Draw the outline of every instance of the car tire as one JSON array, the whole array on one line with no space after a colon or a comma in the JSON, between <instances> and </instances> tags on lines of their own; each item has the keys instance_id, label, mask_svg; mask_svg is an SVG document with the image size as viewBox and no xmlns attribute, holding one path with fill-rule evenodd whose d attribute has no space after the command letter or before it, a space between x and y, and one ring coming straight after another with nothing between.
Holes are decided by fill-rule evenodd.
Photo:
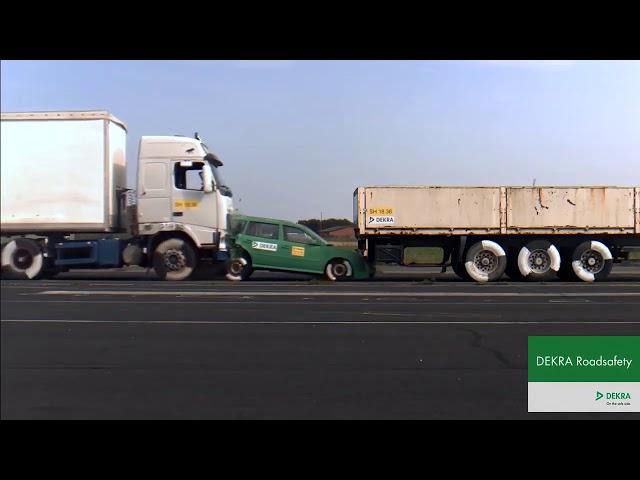
<instances>
[{"instance_id":1,"label":"car tire","mask_svg":"<svg viewBox=\"0 0 640 480\"><path fill-rule=\"evenodd\" d=\"M195 249L190 242L180 238L171 238L160 243L156 248L153 255L153 266L156 273L162 280L177 281L187 280L192 274L198 263L198 257Z\"/></svg>"},{"instance_id":2,"label":"car tire","mask_svg":"<svg viewBox=\"0 0 640 480\"><path fill-rule=\"evenodd\" d=\"M574 273L580 280L587 282L601 281L606 279L609 275L613 266L613 257L608 247L604 244L598 241L586 241L577 246L573 252L571 265Z\"/></svg>"},{"instance_id":3,"label":"car tire","mask_svg":"<svg viewBox=\"0 0 640 480\"><path fill-rule=\"evenodd\" d=\"M488 240L483 240L476 243L469 248L465 256L465 269L470 278L477 282L487 282L499 280L505 272L507 264L507 259L505 251L498 243Z\"/></svg>"},{"instance_id":4,"label":"car tire","mask_svg":"<svg viewBox=\"0 0 640 480\"><path fill-rule=\"evenodd\" d=\"M561 266L561 257L557 248L550 242L546 240L540 239L538 240L533 240L525 244L520 250L517 257L517 263L518 269L523 278L528 281L548 281L557 278L558 272Z\"/></svg>"},{"instance_id":5,"label":"car tire","mask_svg":"<svg viewBox=\"0 0 640 480\"><path fill-rule=\"evenodd\" d=\"M325 270L325 274L328 280L333 281L344 281L349 279L352 277L353 271L351 264L348 260L340 259L333 259L326 265Z\"/></svg>"},{"instance_id":6,"label":"car tire","mask_svg":"<svg viewBox=\"0 0 640 480\"><path fill-rule=\"evenodd\" d=\"M39 244L33 240L25 238L18 238L7 243L2 250L1 257L1 268L2 272L7 278L18 279L37 279L41 277L44 271L45 262L43 253Z\"/></svg>"},{"instance_id":7,"label":"car tire","mask_svg":"<svg viewBox=\"0 0 640 480\"><path fill-rule=\"evenodd\" d=\"M226 270L226 278L231 281L242 281L246 280L250 277L253 272L253 269L250 261L244 257L238 257L230 259L227 263Z\"/></svg>"}]
</instances>

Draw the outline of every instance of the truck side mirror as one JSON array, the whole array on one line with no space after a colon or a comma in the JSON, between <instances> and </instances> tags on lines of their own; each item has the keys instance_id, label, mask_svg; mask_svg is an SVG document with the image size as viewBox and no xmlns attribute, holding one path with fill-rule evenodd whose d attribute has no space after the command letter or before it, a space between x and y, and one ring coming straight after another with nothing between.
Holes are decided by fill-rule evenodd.
<instances>
[{"instance_id":1,"label":"truck side mirror","mask_svg":"<svg viewBox=\"0 0 640 480\"><path fill-rule=\"evenodd\" d=\"M209 193L213 192L213 174L210 165L206 162L203 167L203 190L205 193Z\"/></svg>"}]
</instances>

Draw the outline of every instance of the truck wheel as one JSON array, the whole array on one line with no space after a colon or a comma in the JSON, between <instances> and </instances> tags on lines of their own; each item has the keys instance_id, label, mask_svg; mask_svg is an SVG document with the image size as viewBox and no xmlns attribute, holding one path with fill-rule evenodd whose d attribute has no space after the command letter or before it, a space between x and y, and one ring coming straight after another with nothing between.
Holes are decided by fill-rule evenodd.
<instances>
[{"instance_id":1,"label":"truck wheel","mask_svg":"<svg viewBox=\"0 0 640 480\"><path fill-rule=\"evenodd\" d=\"M238 257L236 258L232 258L227 264L227 270L226 279L233 281L241 281L246 280L250 277L253 272L252 264L246 258L242 257Z\"/></svg>"},{"instance_id":2,"label":"truck wheel","mask_svg":"<svg viewBox=\"0 0 640 480\"><path fill-rule=\"evenodd\" d=\"M193 272L198 262L197 254L193 246L188 242L179 238L173 238L161 242L156 248L153 255L153 266L156 273L161 279L165 280L178 281L188 279Z\"/></svg>"},{"instance_id":3,"label":"truck wheel","mask_svg":"<svg viewBox=\"0 0 640 480\"><path fill-rule=\"evenodd\" d=\"M11 241L4 246L1 257L1 264L2 272L6 274L9 278L24 279L36 279L40 277L44 270L44 262L43 253L38 243L30 239L24 238L20 238Z\"/></svg>"},{"instance_id":4,"label":"truck wheel","mask_svg":"<svg viewBox=\"0 0 640 480\"><path fill-rule=\"evenodd\" d=\"M327 264L325 268L325 273L327 278L332 281L343 281L349 279L352 275L352 267L349 261L340 259L334 259Z\"/></svg>"},{"instance_id":5,"label":"truck wheel","mask_svg":"<svg viewBox=\"0 0 640 480\"><path fill-rule=\"evenodd\" d=\"M533 240L524 245L520 250L517 259L518 269L523 278L529 281L547 281L556 277L561 265L561 257L559 252L555 246L550 242L546 240Z\"/></svg>"},{"instance_id":6,"label":"truck wheel","mask_svg":"<svg viewBox=\"0 0 640 480\"><path fill-rule=\"evenodd\" d=\"M573 271L578 278L586 282L602 281L607 278L611 271L613 264L613 257L608 247L602 243L597 241L586 241L577 246L574 251L572 257L572 267Z\"/></svg>"},{"instance_id":7,"label":"truck wheel","mask_svg":"<svg viewBox=\"0 0 640 480\"><path fill-rule=\"evenodd\" d=\"M498 243L487 240L483 240L471 246L467 252L465 258L465 270L472 279L478 282L496 281L504 274L507 263L507 259L505 251Z\"/></svg>"}]
</instances>

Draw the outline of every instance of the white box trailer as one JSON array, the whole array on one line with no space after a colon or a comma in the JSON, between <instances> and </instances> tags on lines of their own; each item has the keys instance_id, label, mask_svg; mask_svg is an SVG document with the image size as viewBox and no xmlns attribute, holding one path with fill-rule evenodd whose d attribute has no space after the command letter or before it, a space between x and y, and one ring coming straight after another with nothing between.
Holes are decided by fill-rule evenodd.
<instances>
[{"instance_id":1,"label":"white box trailer","mask_svg":"<svg viewBox=\"0 0 640 480\"><path fill-rule=\"evenodd\" d=\"M115 232L119 227L117 190L126 188L126 125L114 116L102 111L83 112L49 112L3 113L1 124L1 227L2 232Z\"/></svg>"},{"instance_id":2,"label":"white box trailer","mask_svg":"<svg viewBox=\"0 0 640 480\"><path fill-rule=\"evenodd\" d=\"M589 281L606 278L613 260L624 257L626 248L640 245L640 187L593 186L567 187L465 187L430 186L372 186L358 188L354 193L354 220L360 248L371 260L403 264L405 247L426 246L440 246L451 259L444 258L440 265L451 266L460 276L480 281L497 280L505 271L514 278L526 277L531 280L546 280L558 273L567 278L574 276Z\"/></svg>"}]
</instances>

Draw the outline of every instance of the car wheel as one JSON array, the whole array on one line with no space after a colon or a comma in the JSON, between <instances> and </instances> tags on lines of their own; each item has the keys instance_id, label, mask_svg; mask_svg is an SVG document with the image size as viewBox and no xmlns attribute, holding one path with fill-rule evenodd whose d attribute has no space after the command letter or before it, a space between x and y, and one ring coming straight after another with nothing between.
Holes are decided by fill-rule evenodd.
<instances>
[{"instance_id":1,"label":"car wheel","mask_svg":"<svg viewBox=\"0 0 640 480\"><path fill-rule=\"evenodd\" d=\"M325 268L325 273L327 278L332 281L343 281L348 279L352 277L352 267L349 261L341 259L334 259L327 264Z\"/></svg>"},{"instance_id":2,"label":"car wheel","mask_svg":"<svg viewBox=\"0 0 640 480\"><path fill-rule=\"evenodd\" d=\"M226 267L227 271L226 278L231 281L243 281L248 279L251 275L253 271L250 261L243 257L237 257L229 260Z\"/></svg>"}]
</instances>

